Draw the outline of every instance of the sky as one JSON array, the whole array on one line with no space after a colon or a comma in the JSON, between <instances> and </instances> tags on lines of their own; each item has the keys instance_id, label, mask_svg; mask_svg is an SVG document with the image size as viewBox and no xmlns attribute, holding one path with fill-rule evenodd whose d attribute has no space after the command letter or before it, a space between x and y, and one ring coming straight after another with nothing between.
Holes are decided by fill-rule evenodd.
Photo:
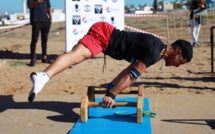
<instances>
[{"instance_id":1,"label":"sky","mask_svg":"<svg viewBox=\"0 0 215 134\"><path fill-rule=\"evenodd\" d=\"M7 10L7 13L11 14L14 13L21 13L22 11L22 0L0 0L0 14L5 13ZM135 4L133 5L138 6L139 4L144 5L144 4L151 5L152 5L154 0L125 0L124 2L126 6L130 6L131 4ZM51 4L53 9L64 9L64 1L66 0L50 0ZM170 2L174 0L164 0L166 1L170 1ZM29 11L27 8L27 12ZM159 1L161 0L157 0Z\"/></svg>"}]
</instances>

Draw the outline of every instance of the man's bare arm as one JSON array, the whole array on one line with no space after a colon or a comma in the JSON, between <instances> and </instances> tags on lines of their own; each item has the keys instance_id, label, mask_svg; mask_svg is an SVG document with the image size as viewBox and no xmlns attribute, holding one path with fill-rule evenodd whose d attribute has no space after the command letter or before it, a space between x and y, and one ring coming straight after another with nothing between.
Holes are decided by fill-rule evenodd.
<instances>
[{"instance_id":1,"label":"man's bare arm","mask_svg":"<svg viewBox=\"0 0 215 134\"><path fill-rule=\"evenodd\" d=\"M30 3L28 3L28 7L29 9L33 8L38 4L44 1L45 0L38 0L34 1Z\"/></svg>"},{"instance_id":2,"label":"man's bare arm","mask_svg":"<svg viewBox=\"0 0 215 134\"><path fill-rule=\"evenodd\" d=\"M132 64L120 73L117 77L118 78L114 80L114 86L111 90L107 92L108 93L104 96L102 106L105 107L109 107L109 108L113 106L114 102L114 97L124 89L128 87L134 83L135 81L135 80L131 73L132 67L133 69L135 68L139 76L144 72L145 72L146 68L145 64L141 61L136 62L138 63Z\"/></svg>"},{"instance_id":3,"label":"man's bare arm","mask_svg":"<svg viewBox=\"0 0 215 134\"><path fill-rule=\"evenodd\" d=\"M48 8L48 12L50 19L51 23L52 21L52 8L50 8L52 7Z\"/></svg>"},{"instance_id":4,"label":"man's bare arm","mask_svg":"<svg viewBox=\"0 0 215 134\"><path fill-rule=\"evenodd\" d=\"M141 75L144 71L145 73L146 68L145 64L141 61L136 62L138 63L132 64L131 65L133 66L129 66L125 72L124 70L124 74L121 75L121 78L118 78L118 82L115 82L114 80L114 85L113 89L110 90L111 93L115 95L116 95L122 91L124 89L128 87L134 83L135 81L136 80L132 79L130 73L129 75L129 71L130 71L132 67L135 67L139 72Z\"/></svg>"}]
</instances>

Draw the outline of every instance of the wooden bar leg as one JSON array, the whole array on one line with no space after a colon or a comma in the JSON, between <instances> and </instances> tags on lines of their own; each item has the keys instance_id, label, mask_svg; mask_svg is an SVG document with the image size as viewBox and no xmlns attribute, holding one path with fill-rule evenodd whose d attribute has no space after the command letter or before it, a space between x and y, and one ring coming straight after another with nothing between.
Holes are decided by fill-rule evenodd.
<instances>
[{"instance_id":1,"label":"wooden bar leg","mask_svg":"<svg viewBox=\"0 0 215 134\"><path fill-rule=\"evenodd\" d=\"M88 87L87 95L90 102L95 102L95 87L91 86Z\"/></svg>"},{"instance_id":2,"label":"wooden bar leg","mask_svg":"<svg viewBox=\"0 0 215 134\"><path fill-rule=\"evenodd\" d=\"M88 103L89 101L87 96L85 96L81 98L81 109L80 107L81 121L83 122L87 122L88 118Z\"/></svg>"},{"instance_id":3,"label":"wooden bar leg","mask_svg":"<svg viewBox=\"0 0 215 134\"><path fill-rule=\"evenodd\" d=\"M144 96L144 94L143 85L139 85L138 88L138 96Z\"/></svg>"},{"instance_id":4,"label":"wooden bar leg","mask_svg":"<svg viewBox=\"0 0 215 134\"><path fill-rule=\"evenodd\" d=\"M142 115L143 101L143 97L142 96L138 96L137 99L137 123L142 123Z\"/></svg>"},{"instance_id":5,"label":"wooden bar leg","mask_svg":"<svg viewBox=\"0 0 215 134\"><path fill-rule=\"evenodd\" d=\"M138 91L137 106L137 123L142 123L142 110L144 106L144 101L143 103L144 99L143 101L144 97L144 92L143 85L139 85L138 87Z\"/></svg>"}]
</instances>

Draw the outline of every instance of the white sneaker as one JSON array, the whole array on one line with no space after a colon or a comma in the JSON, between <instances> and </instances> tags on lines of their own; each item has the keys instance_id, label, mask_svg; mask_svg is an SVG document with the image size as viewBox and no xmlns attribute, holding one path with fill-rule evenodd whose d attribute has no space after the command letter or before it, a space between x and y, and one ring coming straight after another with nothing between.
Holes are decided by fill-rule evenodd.
<instances>
[{"instance_id":1,"label":"white sneaker","mask_svg":"<svg viewBox=\"0 0 215 134\"><path fill-rule=\"evenodd\" d=\"M33 99L34 101L36 95L41 91L44 86L49 80L49 75L48 77L47 73L43 72L35 73L37 72L32 72L30 76L30 78L33 84L33 86L29 94L28 100L29 102L33 102Z\"/></svg>"}]
</instances>

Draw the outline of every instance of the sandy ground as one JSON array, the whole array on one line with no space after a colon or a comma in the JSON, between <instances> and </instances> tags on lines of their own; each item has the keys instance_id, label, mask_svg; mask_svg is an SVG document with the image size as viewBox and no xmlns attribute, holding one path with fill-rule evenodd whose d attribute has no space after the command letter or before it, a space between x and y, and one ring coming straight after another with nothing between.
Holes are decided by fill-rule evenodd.
<instances>
[{"instance_id":1,"label":"sandy ground","mask_svg":"<svg viewBox=\"0 0 215 134\"><path fill-rule=\"evenodd\" d=\"M46 68L50 64L41 64L41 49L39 40L37 46L38 59L35 67L30 67L26 65L29 61L29 49L31 30L29 26L23 28L8 32L0 35L0 112L0 134L11 134L15 133L26 134L30 133L41 134L53 133L54 134L63 134L68 132L79 118L79 108L81 96L86 95L87 87L93 85L93 86L104 87L123 69L129 65L126 61L117 61L107 57L107 67L103 74L102 70L104 61L103 54L97 56L71 68L69 68L57 75L46 84L43 91L39 93L34 103L28 103L27 98L32 85L29 78L30 73L34 71L41 71ZM141 76L131 88L136 88L137 85L144 84L145 96L149 98L151 110L158 114L157 118L152 119L152 130L154 134L215 134L215 80L215 74L211 74L211 50L209 44L201 44L201 46L194 48L194 58L190 63L177 68L173 67L167 67L163 66L161 71L162 60L159 62L147 69L146 73ZM57 56L65 51L65 39L63 27L64 23L54 23L50 32L48 48L49 59L55 59ZM57 31L60 35L56 34Z\"/></svg>"}]
</instances>

